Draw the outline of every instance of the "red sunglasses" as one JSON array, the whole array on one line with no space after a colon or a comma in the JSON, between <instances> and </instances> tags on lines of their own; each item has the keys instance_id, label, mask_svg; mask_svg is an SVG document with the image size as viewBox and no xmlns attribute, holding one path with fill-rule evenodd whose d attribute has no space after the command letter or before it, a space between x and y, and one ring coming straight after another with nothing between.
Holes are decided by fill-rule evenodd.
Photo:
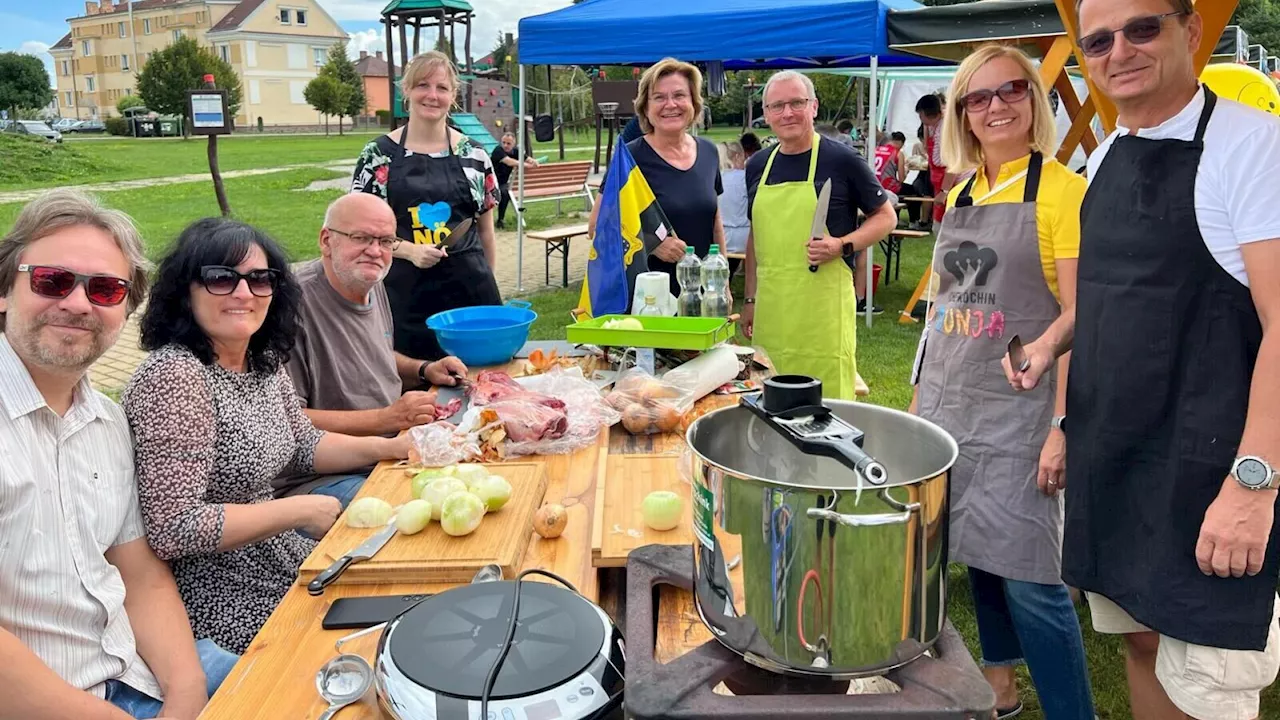
<instances>
[{"instance_id":1,"label":"red sunglasses","mask_svg":"<svg viewBox=\"0 0 1280 720\"><path fill-rule=\"evenodd\" d=\"M17 271L29 273L31 291L42 298L61 299L68 297L78 285L83 284L87 298L92 304L105 307L117 306L127 298L131 285L129 281L110 275L85 275L55 266L20 264Z\"/></svg>"},{"instance_id":2,"label":"red sunglasses","mask_svg":"<svg viewBox=\"0 0 1280 720\"><path fill-rule=\"evenodd\" d=\"M1025 79L1017 79L1005 83L995 89L982 89L971 92L961 97L959 103L962 108L970 112L981 112L986 110L990 105L993 98L998 96L1005 104L1013 104L1021 101L1027 97L1030 87L1030 82Z\"/></svg>"}]
</instances>

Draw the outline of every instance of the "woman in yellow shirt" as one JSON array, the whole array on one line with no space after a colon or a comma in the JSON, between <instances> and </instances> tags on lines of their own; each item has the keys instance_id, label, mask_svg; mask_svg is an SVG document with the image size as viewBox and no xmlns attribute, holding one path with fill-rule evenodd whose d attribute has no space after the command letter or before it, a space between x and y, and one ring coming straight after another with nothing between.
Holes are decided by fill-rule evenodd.
<instances>
[{"instance_id":1,"label":"woman in yellow shirt","mask_svg":"<svg viewBox=\"0 0 1280 720\"><path fill-rule=\"evenodd\" d=\"M1073 318L1080 207L1086 182L1053 159L1057 135L1046 91L1030 61L1016 49L990 44L970 55L959 68L947 97L954 98L943 123L943 155L947 168L970 173L955 185L939 232L933 262L939 286L921 342L915 411L953 434L961 450L951 474L950 559L968 565L986 677L997 694L998 718L1014 717L1020 710L1013 666L1026 661L1048 720L1092 720L1094 713L1079 623L1067 588L1061 582L1062 488L1065 464L1065 358L1055 383L1044 384L1034 393L1017 393L1008 385L1000 363L1012 338L1032 341L1050 327Z\"/></svg>"}]
</instances>

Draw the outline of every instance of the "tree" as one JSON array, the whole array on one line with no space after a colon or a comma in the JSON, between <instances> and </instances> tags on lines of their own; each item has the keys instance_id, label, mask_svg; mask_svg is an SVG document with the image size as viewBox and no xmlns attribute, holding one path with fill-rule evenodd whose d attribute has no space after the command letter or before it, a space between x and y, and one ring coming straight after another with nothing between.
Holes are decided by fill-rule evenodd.
<instances>
[{"instance_id":1,"label":"tree","mask_svg":"<svg viewBox=\"0 0 1280 720\"><path fill-rule=\"evenodd\" d=\"M120 115L124 115L125 111L131 108L138 107L145 107L145 102L139 97L132 95L124 95L116 102L116 110Z\"/></svg>"},{"instance_id":2,"label":"tree","mask_svg":"<svg viewBox=\"0 0 1280 720\"><path fill-rule=\"evenodd\" d=\"M351 95L350 87L331 76L322 74L311 80L304 89L304 99L319 112L325 115L325 131L327 136L329 131L328 122L329 115L338 115L340 119L340 135L342 129L341 116L346 112Z\"/></svg>"},{"instance_id":3,"label":"tree","mask_svg":"<svg viewBox=\"0 0 1280 720\"><path fill-rule=\"evenodd\" d=\"M439 37L434 47L435 50L444 53L456 65L457 61L450 41L445 37Z\"/></svg>"},{"instance_id":4,"label":"tree","mask_svg":"<svg viewBox=\"0 0 1280 720\"><path fill-rule=\"evenodd\" d=\"M17 118L19 109L35 110L44 107L52 100L53 94L47 72L42 61L38 57L12 52L0 53L0 107L10 111L11 117Z\"/></svg>"},{"instance_id":5,"label":"tree","mask_svg":"<svg viewBox=\"0 0 1280 720\"><path fill-rule=\"evenodd\" d=\"M204 88L204 75L213 74L217 88L226 90L229 113L233 116L238 112L242 98L241 80L229 64L208 48L201 47L193 39L184 36L162 50L154 53L138 74L137 87L141 98L149 108L159 113L185 116L187 112L187 91ZM184 132L189 125L184 122Z\"/></svg>"},{"instance_id":6,"label":"tree","mask_svg":"<svg viewBox=\"0 0 1280 720\"><path fill-rule=\"evenodd\" d=\"M1268 52L1274 54L1280 51L1280 3L1275 0L1241 0L1231 21L1241 26L1248 35L1250 44L1260 44L1267 48Z\"/></svg>"},{"instance_id":7,"label":"tree","mask_svg":"<svg viewBox=\"0 0 1280 720\"><path fill-rule=\"evenodd\" d=\"M335 106L333 112L327 113L339 116L339 134L343 134L343 117L356 117L364 113L367 104L362 77L358 73L353 62L348 58L346 41L342 41L330 47L326 63L320 70L319 75L333 79L339 87L334 93Z\"/></svg>"}]
</instances>

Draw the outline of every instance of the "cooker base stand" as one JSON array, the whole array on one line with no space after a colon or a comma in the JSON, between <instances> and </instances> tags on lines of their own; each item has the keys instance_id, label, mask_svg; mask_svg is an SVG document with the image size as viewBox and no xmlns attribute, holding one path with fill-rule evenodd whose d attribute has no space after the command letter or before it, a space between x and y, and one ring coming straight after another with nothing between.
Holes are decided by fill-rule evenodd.
<instances>
[{"instance_id":1,"label":"cooker base stand","mask_svg":"<svg viewBox=\"0 0 1280 720\"><path fill-rule=\"evenodd\" d=\"M872 718L888 720L983 720L992 716L996 698L954 628L948 621L930 656L923 657L885 675L902 690L880 694L847 694L849 682L805 679L774 674L746 663L741 657L713 639L665 665L655 659L658 586L666 584L692 591L692 549L652 545L632 550L627 563L627 681L624 705L628 719L638 720L804 720L810 718L828 720ZM722 695L713 690L722 682L738 694Z\"/></svg>"}]
</instances>

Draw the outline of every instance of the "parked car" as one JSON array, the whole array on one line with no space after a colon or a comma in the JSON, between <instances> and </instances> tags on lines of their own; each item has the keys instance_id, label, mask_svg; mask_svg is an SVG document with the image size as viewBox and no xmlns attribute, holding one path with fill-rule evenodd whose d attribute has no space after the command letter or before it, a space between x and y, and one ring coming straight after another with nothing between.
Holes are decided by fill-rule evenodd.
<instances>
[{"instance_id":1,"label":"parked car","mask_svg":"<svg viewBox=\"0 0 1280 720\"><path fill-rule=\"evenodd\" d=\"M72 133L101 133L106 131L105 123L99 120L84 120L74 124L65 131Z\"/></svg>"},{"instance_id":2,"label":"parked car","mask_svg":"<svg viewBox=\"0 0 1280 720\"><path fill-rule=\"evenodd\" d=\"M53 129L61 132L67 132L68 129L75 124L80 121L74 118L60 118L52 126Z\"/></svg>"},{"instance_id":3,"label":"parked car","mask_svg":"<svg viewBox=\"0 0 1280 720\"><path fill-rule=\"evenodd\" d=\"M62 134L46 125L44 122L36 120L19 120L9 124L9 130L18 134L25 134L43 137L50 142L62 142Z\"/></svg>"}]
</instances>

